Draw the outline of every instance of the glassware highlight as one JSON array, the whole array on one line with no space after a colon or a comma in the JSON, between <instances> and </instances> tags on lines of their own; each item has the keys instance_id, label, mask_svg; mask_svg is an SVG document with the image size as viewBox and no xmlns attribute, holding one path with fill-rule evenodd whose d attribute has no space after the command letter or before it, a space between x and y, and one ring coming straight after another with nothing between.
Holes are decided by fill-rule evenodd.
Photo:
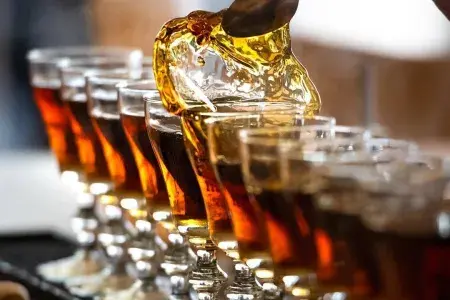
<instances>
[{"instance_id":1,"label":"glassware highlight","mask_svg":"<svg viewBox=\"0 0 450 300\"><path fill-rule=\"evenodd\" d=\"M84 166L77 148L75 135L70 124L70 117L66 104L62 99L59 69L60 64L77 58L113 58L130 67L134 64L140 64L142 54L141 50L118 47L70 47L63 48L34 49L27 54L30 70L30 82L33 88L35 100L44 122L49 139L50 148L57 158L61 174L61 180L76 192L78 205L80 208L72 223L80 248L73 256L52 262L43 264L38 267L37 272L46 279L55 282L62 282L69 278L91 274L98 272L104 265L102 257L98 252L96 245L97 241L96 232L99 222L93 213L94 199L84 182L85 181Z\"/></svg>"}]
</instances>

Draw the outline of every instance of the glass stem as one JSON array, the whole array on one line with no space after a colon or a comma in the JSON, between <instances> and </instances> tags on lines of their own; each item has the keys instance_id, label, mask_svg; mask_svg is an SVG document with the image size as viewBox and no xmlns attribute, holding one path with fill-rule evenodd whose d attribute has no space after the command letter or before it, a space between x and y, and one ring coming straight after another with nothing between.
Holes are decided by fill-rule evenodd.
<instances>
[{"instance_id":1,"label":"glass stem","mask_svg":"<svg viewBox=\"0 0 450 300\"><path fill-rule=\"evenodd\" d=\"M230 286L225 289L225 294L226 298L231 300L236 299L247 299L258 300L263 298L262 288L258 284L255 279L254 275L250 268L244 263L238 259L233 259L234 269L234 281Z\"/></svg>"},{"instance_id":2,"label":"glass stem","mask_svg":"<svg viewBox=\"0 0 450 300\"><path fill-rule=\"evenodd\" d=\"M219 299L218 292L227 279L225 274L218 268L216 256L216 251L217 247L213 244L211 240L207 240L205 244L197 247L196 251L197 261L195 267L191 272L189 276L189 282L197 293L199 300L208 300Z\"/></svg>"},{"instance_id":3,"label":"glass stem","mask_svg":"<svg viewBox=\"0 0 450 300\"><path fill-rule=\"evenodd\" d=\"M155 241L155 233L156 223L149 213L149 216L144 220L136 220L135 227L136 232L132 240L128 249L129 254L134 263L136 271L137 279L144 283L154 281L157 275L159 264L157 259L159 250ZM142 284L141 287L144 288L145 284Z\"/></svg>"},{"instance_id":4,"label":"glass stem","mask_svg":"<svg viewBox=\"0 0 450 300\"><path fill-rule=\"evenodd\" d=\"M113 205L107 205L105 208L105 215L106 221L103 225L101 231L98 235L99 242L100 242L110 264L111 275L122 275L126 274L126 266L130 259L127 249L130 240L130 236L124 225L123 214L121 208Z\"/></svg>"},{"instance_id":5,"label":"glass stem","mask_svg":"<svg viewBox=\"0 0 450 300\"><path fill-rule=\"evenodd\" d=\"M77 202L78 210L76 214L71 221L71 226L76 238L77 244L87 253L92 252L92 250L96 250L97 240L97 233L99 226L99 221L96 215L95 210L95 205L96 201L94 196L88 193L81 193L77 195Z\"/></svg>"},{"instance_id":6,"label":"glass stem","mask_svg":"<svg viewBox=\"0 0 450 300\"><path fill-rule=\"evenodd\" d=\"M166 248L164 252L164 260L161 266L169 278L171 293L174 295L183 295L189 293L189 284L188 277L189 273L192 268L192 264L193 262L189 254L189 246L185 238L174 228L170 230L167 239Z\"/></svg>"}]
</instances>

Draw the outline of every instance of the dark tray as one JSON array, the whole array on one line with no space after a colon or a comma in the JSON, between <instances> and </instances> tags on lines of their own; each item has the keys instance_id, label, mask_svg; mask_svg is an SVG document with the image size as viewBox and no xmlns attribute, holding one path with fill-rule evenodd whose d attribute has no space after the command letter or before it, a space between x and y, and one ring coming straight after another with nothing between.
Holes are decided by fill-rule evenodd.
<instances>
[{"instance_id":1,"label":"dark tray","mask_svg":"<svg viewBox=\"0 0 450 300\"><path fill-rule=\"evenodd\" d=\"M49 300L76 299L67 292L63 286L46 282L36 274L35 269L40 263L70 256L75 251L75 245L69 241L59 236L49 233L41 233L29 235L20 235L0 236L0 280L7 280L17 282L23 284L27 289L32 300Z\"/></svg>"}]
</instances>

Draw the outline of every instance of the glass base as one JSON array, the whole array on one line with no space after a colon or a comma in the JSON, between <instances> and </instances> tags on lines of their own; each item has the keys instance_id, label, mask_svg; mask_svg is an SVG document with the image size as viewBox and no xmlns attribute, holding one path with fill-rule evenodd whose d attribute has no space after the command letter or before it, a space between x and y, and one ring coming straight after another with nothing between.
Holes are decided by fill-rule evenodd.
<instances>
[{"instance_id":1,"label":"glass base","mask_svg":"<svg viewBox=\"0 0 450 300\"><path fill-rule=\"evenodd\" d=\"M127 290L114 293L107 294L102 297L103 300L114 300L118 299L123 300L165 300L169 297L164 293L160 291L154 282L149 282L137 281Z\"/></svg>"},{"instance_id":2,"label":"glass base","mask_svg":"<svg viewBox=\"0 0 450 300\"><path fill-rule=\"evenodd\" d=\"M102 271L94 275L75 278L66 281L65 285L71 294L81 297L87 297L96 296L96 299L103 299L127 290L132 286L136 279L130 276L129 276L127 272L114 272L113 267L107 267Z\"/></svg>"},{"instance_id":3,"label":"glass base","mask_svg":"<svg viewBox=\"0 0 450 300\"><path fill-rule=\"evenodd\" d=\"M102 254L99 250L91 250L79 249L72 256L53 261L47 262L42 264L37 267L37 273L46 280L55 283L62 283L72 278L76 278L93 275L99 272L104 268L105 264L104 258Z\"/></svg>"}]
</instances>

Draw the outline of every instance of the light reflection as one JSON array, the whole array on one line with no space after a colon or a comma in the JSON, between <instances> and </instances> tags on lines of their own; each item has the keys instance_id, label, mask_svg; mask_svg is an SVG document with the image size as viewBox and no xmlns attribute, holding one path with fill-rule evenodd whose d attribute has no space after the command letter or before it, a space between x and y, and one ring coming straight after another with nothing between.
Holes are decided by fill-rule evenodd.
<instances>
[{"instance_id":1,"label":"light reflection","mask_svg":"<svg viewBox=\"0 0 450 300\"><path fill-rule=\"evenodd\" d=\"M246 262L247 266L249 266L249 268L254 269L255 269L261 265L263 261L262 259L258 259L254 258L256 259L247 259Z\"/></svg>"},{"instance_id":2,"label":"light reflection","mask_svg":"<svg viewBox=\"0 0 450 300\"><path fill-rule=\"evenodd\" d=\"M270 279L274 278L274 272L270 270L264 269L259 269L255 270L255 275L257 278L264 279Z\"/></svg>"},{"instance_id":3,"label":"light reflection","mask_svg":"<svg viewBox=\"0 0 450 300\"><path fill-rule=\"evenodd\" d=\"M138 200L134 198L122 198L120 201L120 206L125 209L128 210L134 209L138 209Z\"/></svg>"},{"instance_id":4,"label":"light reflection","mask_svg":"<svg viewBox=\"0 0 450 300\"><path fill-rule=\"evenodd\" d=\"M298 297L306 297L310 296L311 293L309 289L298 287L294 287L291 292L293 296Z\"/></svg>"},{"instance_id":5,"label":"light reflection","mask_svg":"<svg viewBox=\"0 0 450 300\"><path fill-rule=\"evenodd\" d=\"M104 194L109 191L110 187L108 184L104 183L92 183L89 188L90 193L94 195L100 195Z\"/></svg>"},{"instance_id":6,"label":"light reflection","mask_svg":"<svg viewBox=\"0 0 450 300\"><path fill-rule=\"evenodd\" d=\"M437 220L438 234L443 238L449 238L450 236L450 212L442 212L438 215Z\"/></svg>"},{"instance_id":7,"label":"light reflection","mask_svg":"<svg viewBox=\"0 0 450 300\"><path fill-rule=\"evenodd\" d=\"M64 184L71 187L77 184L79 180L79 175L77 172L73 171L62 171L60 175L61 180L63 183Z\"/></svg>"},{"instance_id":8,"label":"light reflection","mask_svg":"<svg viewBox=\"0 0 450 300\"><path fill-rule=\"evenodd\" d=\"M160 222L158 221L164 221L170 218L170 212L160 211L156 212L153 213L153 217L156 221Z\"/></svg>"}]
</instances>

